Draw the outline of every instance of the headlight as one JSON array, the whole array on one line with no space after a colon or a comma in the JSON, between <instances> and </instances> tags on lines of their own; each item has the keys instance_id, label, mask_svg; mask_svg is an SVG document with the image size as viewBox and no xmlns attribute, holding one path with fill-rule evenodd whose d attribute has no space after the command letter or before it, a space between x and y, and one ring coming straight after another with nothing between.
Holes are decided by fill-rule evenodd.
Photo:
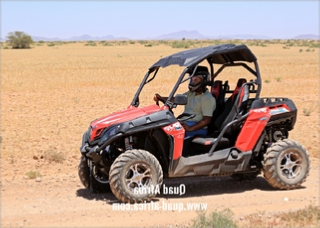
<instances>
[{"instance_id":1,"label":"headlight","mask_svg":"<svg viewBox=\"0 0 320 228\"><path fill-rule=\"evenodd\" d=\"M116 134L119 127L120 126L115 126L108 130L104 133L103 134L100 140L99 141L98 145L102 145L108 138Z\"/></svg>"}]
</instances>

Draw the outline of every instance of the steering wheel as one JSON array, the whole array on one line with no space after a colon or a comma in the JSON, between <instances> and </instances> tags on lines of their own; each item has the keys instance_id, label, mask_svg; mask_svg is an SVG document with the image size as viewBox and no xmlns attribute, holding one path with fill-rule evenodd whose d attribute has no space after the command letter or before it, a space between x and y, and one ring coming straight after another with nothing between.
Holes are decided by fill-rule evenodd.
<instances>
[{"instance_id":1,"label":"steering wheel","mask_svg":"<svg viewBox=\"0 0 320 228\"><path fill-rule=\"evenodd\" d=\"M183 113L177 117L177 120L181 122L184 122L195 117L196 115L197 114Z\"/></svg>"}]
</instances>

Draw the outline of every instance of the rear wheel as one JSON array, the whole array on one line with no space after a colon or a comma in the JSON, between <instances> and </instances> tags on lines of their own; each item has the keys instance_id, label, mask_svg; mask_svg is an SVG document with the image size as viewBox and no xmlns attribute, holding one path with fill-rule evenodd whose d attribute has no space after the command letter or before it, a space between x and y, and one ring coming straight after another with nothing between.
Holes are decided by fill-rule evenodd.
<instances>
[{"instance_id":1,"label":"rear wheel","mask_svg":"<svg viewBox=\"0 0 320 228\"><path fill-rule=\"evenodd\" d=\"M93 165L92 170L92 177L90 182L90 170L86 159L83 155L80 159L80 162L78 168L78 174L81 182L84 186L86 189L90 190L94 193L101 193L108 192L110 191L109 180L109 176L103 172L95 165ZM91 182L91 187L90 185Z\"/></svg>"},{"instance_id":2,"label":"rear wheel","mask_svg":"<svg viewBox=\"0 0 320 228\"><path fill-rule=\"evenodd\" d=\"M148 202L152 200L160 190L163 180L163 174L162 169L158 161L155 156L148 152L143 150L129 150L118 157L114 162L111 167L110 172L110 186L111 190L116 197L121 201L127 203L135 203Z\"/></svg>"},{"instance_id":3,"label":"rear wheel","mask_svg":"<svg viewBox=\"0 0 320 228\"><path fill-rule=\"evenodd\" d=\"M294 189L299 187L306 179L309 174L310 168L310 161L308 151L299 143L289 139L285 139L276 142L269 148L264 156L264 159L262 163L263 166L264 176L268 183L275 188L282 189Z\"/></svg>"}]
</instances>

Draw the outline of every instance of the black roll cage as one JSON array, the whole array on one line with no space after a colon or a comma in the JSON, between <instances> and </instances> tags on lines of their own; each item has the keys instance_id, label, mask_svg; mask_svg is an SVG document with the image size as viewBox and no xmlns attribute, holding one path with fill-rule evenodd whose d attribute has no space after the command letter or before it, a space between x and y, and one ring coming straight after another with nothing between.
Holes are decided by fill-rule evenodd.
<instances>
[{"instance_id":1,"label":"black roll cage","mask_svg":"<svg viewBox=\"0 0 320 228\"><path fill-rule=\"evenodd\" d=\"M220 45L183 51L161 59L150 67L148 71L145 75L131 103L132 106L139 107L139 96L144 86L145 85L153 80L161 67L165 68L166 67L172 65L186 66L176 82L164 105L173 108L173 104L171 101L175 94L180 84L184 82L190 78L192 75L191 73L188 78L184 79L186 73L194 72L195 68L200 63L207 59L210 68L211 78L211 84L214 80L226 67L242 66L255 76L256 80L253 81L257 86L257 90L249 91L256 94L255 98L259 98L261 90L261 79L260 72L257 60L250 50L244 45L223 44L225 45ZM185 63L187 59L185 56L192 55L194 53L196 60L189 64ZM253 62L254 64L255 70L248 66L246 62ZM215 73L214 71L214 64L222 64ZM201 53L206 53L202 57ZM152 74L151 78L148 77Z\"/></svg>"}]
</instances>

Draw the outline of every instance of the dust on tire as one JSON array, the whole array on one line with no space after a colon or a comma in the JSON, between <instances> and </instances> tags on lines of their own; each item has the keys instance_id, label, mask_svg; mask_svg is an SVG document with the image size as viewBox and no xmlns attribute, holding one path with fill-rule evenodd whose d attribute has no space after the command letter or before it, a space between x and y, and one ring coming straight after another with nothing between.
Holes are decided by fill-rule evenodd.
<instances>
[{"instance_id":1,"label":"dust on tire","mask_svg":"<svg viewBox=\"0 0 320 228\"><path fill-rule=\"evenodd\" d=\"M264 156L264 160L262 161L264 176L268 183L275 188L282 189L295 189L299 187L306 179L309 174L310 168L310 162L308 152L300 143L288 139L284 139L279 141L275 143L269 148Z\"/></svg>"},{"instance_id":2,"label":"dust on tire","mask_svg":"<svg viewBox=\"0 0 320 228\"><path fill-rule=\"evenodd\" d=\"M134 192L134 189L138 189L151 187L152 188L157 186L160 188L162 184L163 180L163 174L162 169L156 157L147 151L143 150L138 150L134 149L126 152L120 155L114 162L111 167L109 176L110 178L110 188L113 193L120 201L128 203L134 203L149 202L155 197L157 192L153 190L140 193Z\"/></svg>"},{"instance_id":3,"label":"dust on tire","mask_svg":"<svg viewBox=\"0 0 320 228\"><path fill-rule=\"evenodd\" d=\"M90 190L90 172L86 159L84 156L81 156L80 161L78 168L78 174L81 182L86 189ZM92 186L91 187L93 189L91 189L93 193L101 193L110 192L110 188L109 183L102 183L98 181L93 177L91 181Z\"/></svg>"}]
</instances>

